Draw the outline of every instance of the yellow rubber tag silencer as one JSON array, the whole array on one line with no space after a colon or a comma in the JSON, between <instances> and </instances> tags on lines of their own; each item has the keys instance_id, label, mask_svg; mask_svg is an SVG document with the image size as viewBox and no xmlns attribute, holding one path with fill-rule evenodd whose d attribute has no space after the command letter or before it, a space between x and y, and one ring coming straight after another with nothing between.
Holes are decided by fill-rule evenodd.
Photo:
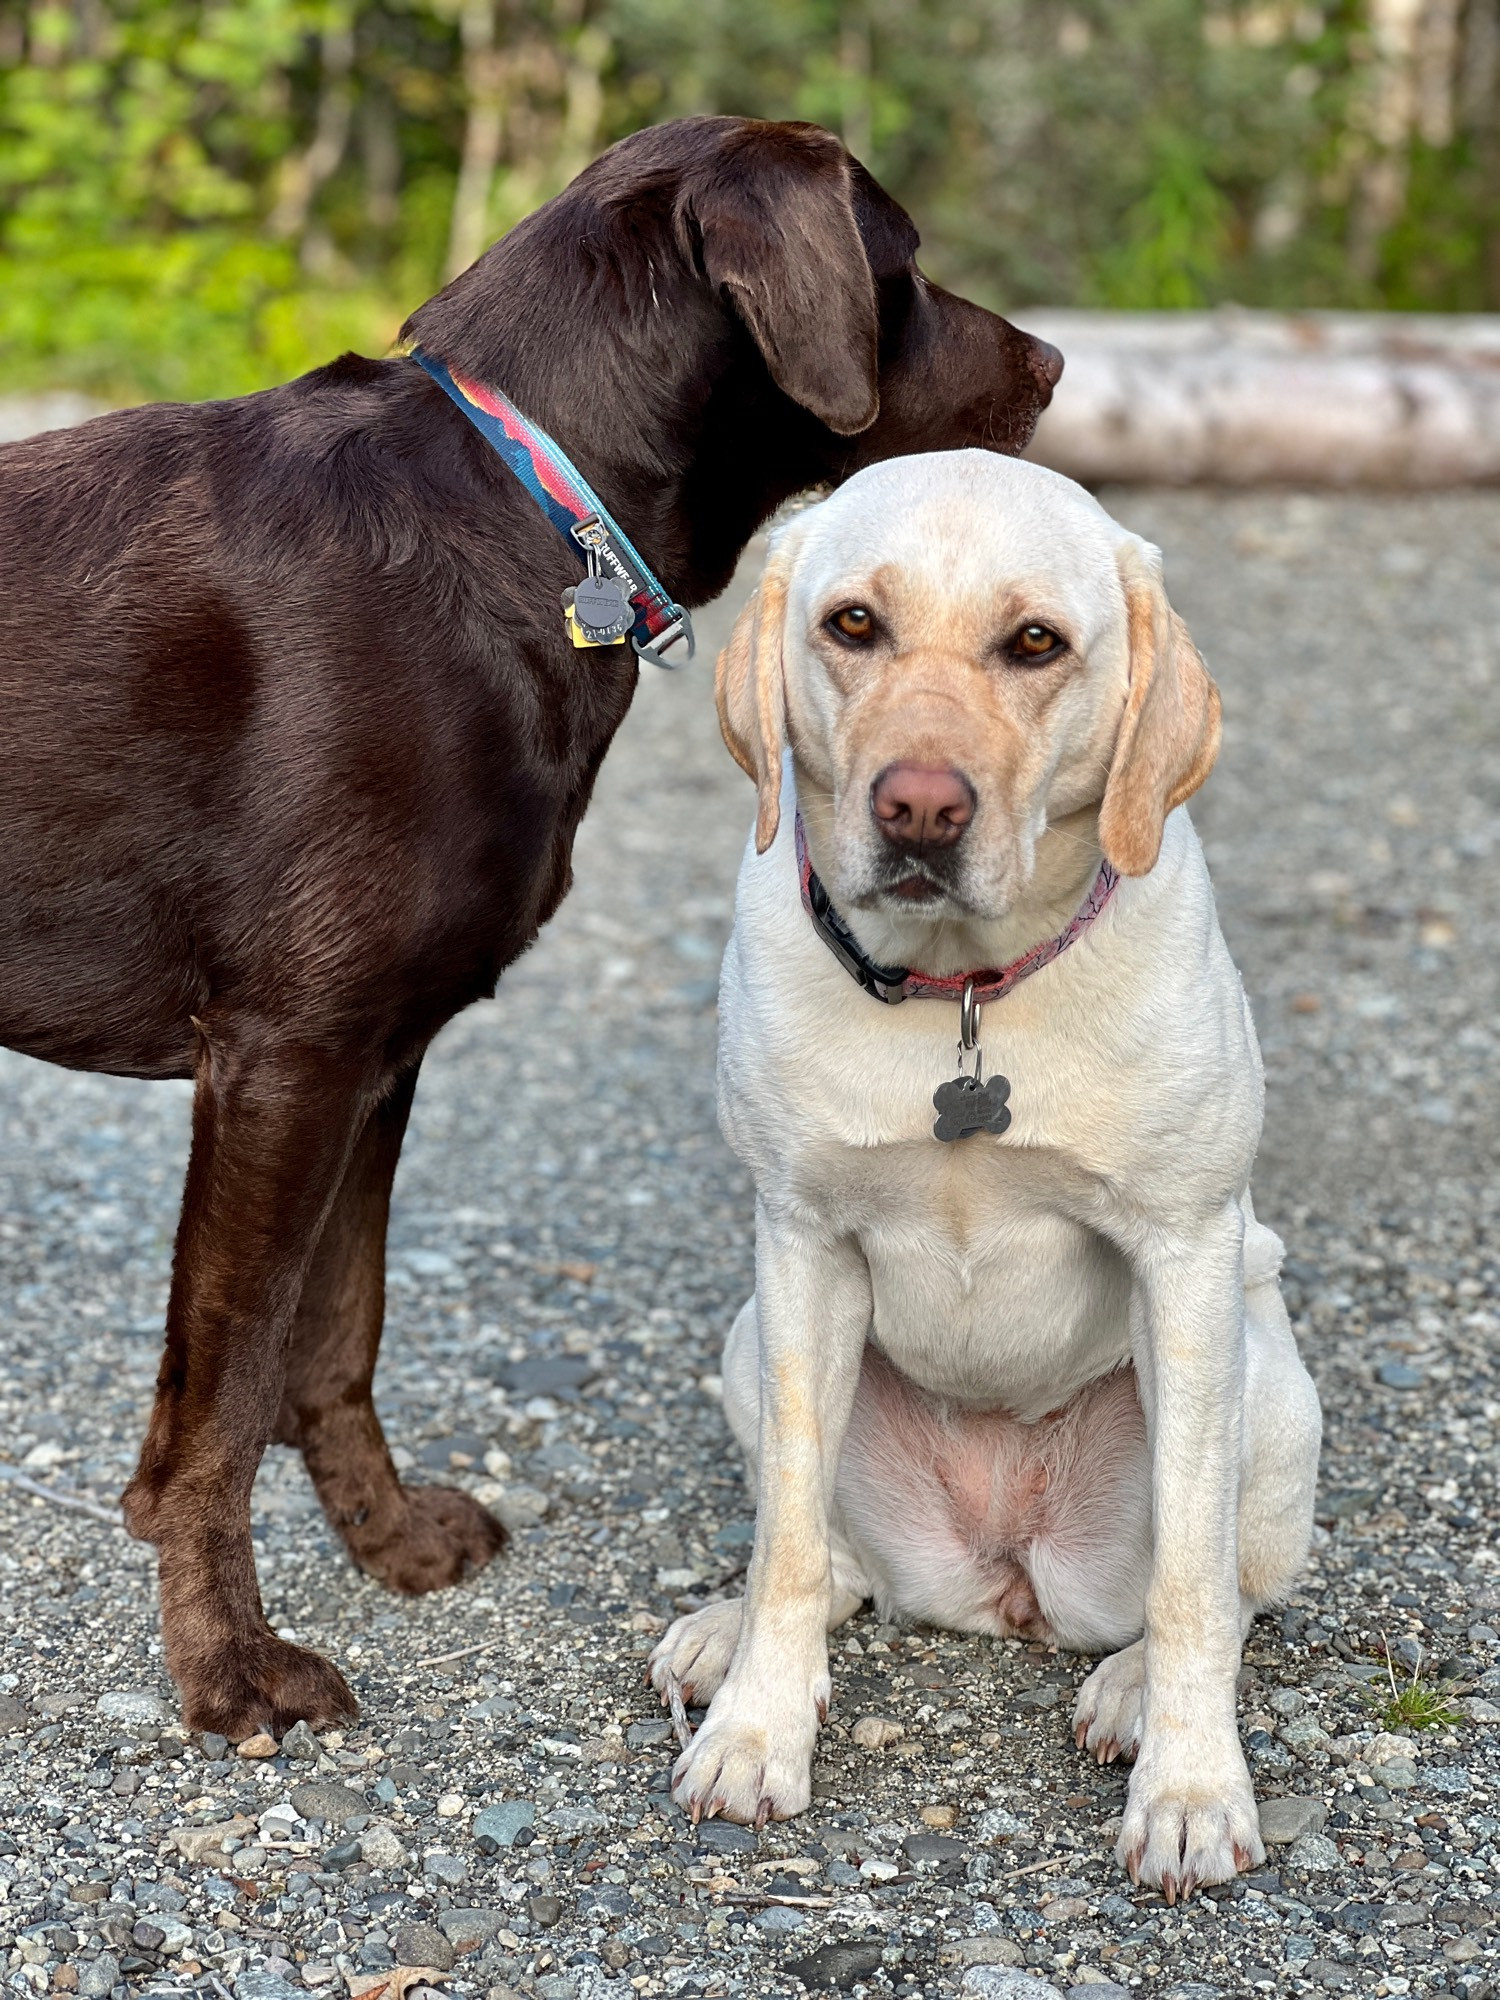
<instances>
[{"instance_id":1,"label":"yellow rubber tag silencer","mask_svg":"<svg viewBox=\"0 0 1500 2000\"><path fill-rule=\"evenodd\" d=\"M564 621L569 638L576 649L587 649L603 646L618 646L626 643L626 634L609 640L597 640L587 636L577 622L573 606L569 604L564 609Z\"/></svg>"}]
</instances>

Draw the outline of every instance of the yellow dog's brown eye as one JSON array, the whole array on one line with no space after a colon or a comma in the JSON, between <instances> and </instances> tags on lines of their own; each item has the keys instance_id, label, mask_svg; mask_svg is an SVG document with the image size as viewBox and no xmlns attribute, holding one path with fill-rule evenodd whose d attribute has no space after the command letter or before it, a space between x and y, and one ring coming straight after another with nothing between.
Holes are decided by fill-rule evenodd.
<instances>
[{"instance_id":1,"label":"yellow dog's brown eye","mask_svg":"<svg viewBox=\"0 0 1500 2000\"><path fill-rule=\"evenodd\" d=\"M1014 656L1026 661L1036 661L1050 656L1062 647L1064 642L1054 630L1038 623L1030 623L1019 630L1011 641L1010 650Z\"/></svg>"},{"instance_id":2,"label":"yellow dog's brown eye","mask_svg":"<svg viewBox=\"0 0 1500 2000\"><path fill-rule=\"evenodd\" d=\"M833 614L828 621L829 626L843 638L859 643L867 641L875 635L876 623L873 615L865 606L851 605L843 608Z\"/></svg>"}]
</instances>

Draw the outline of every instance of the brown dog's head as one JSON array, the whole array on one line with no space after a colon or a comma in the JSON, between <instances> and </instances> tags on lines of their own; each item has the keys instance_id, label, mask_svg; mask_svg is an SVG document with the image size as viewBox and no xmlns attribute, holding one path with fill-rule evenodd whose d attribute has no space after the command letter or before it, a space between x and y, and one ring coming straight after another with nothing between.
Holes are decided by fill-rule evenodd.
<instances>
[{"instance_id":1,"label":"brown dog's head","mask_svg":"<svg viewBox=\"0 0 1500 2000\"><path fill-rule=\"evenodd\" d=\"M764 577L719 661L720 720L731 751L758 783L757 847L764 852L778 830L783 749L793 749L800 801L817 838L820 869L837 904L909 931L912 922L973 926L1004 919L1032 883L1041 838L1064 821L1084 868L1096 867L1099 848L1123 875L1145 874L1156 864L1166 815L1199 787L1212 767L1219 741L1219 695L1163 589L1159 552L1115 523L1085 490L1040 467L977 453L915 456L865 471L779 533Z\"/></svg>"},{"instance_id":2,"label":"brown dog's head","mask_svg":"<svg viewBox=\"0 0 1500 2000\"><path fill-rule=\"evenodd\" d=\"M1062 370L1057 350L929 283L914 264L918 235L909 218L831 134L813 125L708 117L676 121L624 139L416 313L403 330L452 365L502 387L534 418L556 432L680 597L695 603L722 588L746 539L786 496L897 454L975 445L1011 454L1024 448Z\"/></svg>"}]
</instances>

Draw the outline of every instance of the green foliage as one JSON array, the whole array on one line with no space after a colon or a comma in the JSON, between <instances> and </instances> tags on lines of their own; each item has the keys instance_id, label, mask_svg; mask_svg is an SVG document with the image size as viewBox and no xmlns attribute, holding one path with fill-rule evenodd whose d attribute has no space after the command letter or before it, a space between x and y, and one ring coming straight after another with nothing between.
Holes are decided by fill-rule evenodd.
<instances>
[{"instance_id":1,"label":"green foliage","mask_svg":"<svg viewBox=\"0 0 1500 2000\"><path fill-rule=\"evenodd\" d=\"M923 224L927 268L985 302L1177 308L1217 302L1500 309L1500 0L930 0L433 0L10 0L0 10L0 387L72 383L111 396L232 394L294 373L348 344L379 352L412 306L617 136L657 119L705 109L816 120L837 129Z\"/></svg>"},{"instance_id":2,"label":"green foliage","mask_svg":"<svg viewBox=\"0 0 1500 2000\"><path fill-rule=\"evenodd\" d=\"M1398 1686L1388 1641L1385 1646L1385 1661L1389 1683L1389 1696L1379 1687L1361 1689L1364 1698L1373 1704L1382 1730L1392 1733L1407 1731L1419 1732L1429 1728L1457 1728L1467 1720L1462 1712L1453 1707L1445 1695L1421 1679L1419 1654L1409 1684Z\"/></svg>"}]
</instances>

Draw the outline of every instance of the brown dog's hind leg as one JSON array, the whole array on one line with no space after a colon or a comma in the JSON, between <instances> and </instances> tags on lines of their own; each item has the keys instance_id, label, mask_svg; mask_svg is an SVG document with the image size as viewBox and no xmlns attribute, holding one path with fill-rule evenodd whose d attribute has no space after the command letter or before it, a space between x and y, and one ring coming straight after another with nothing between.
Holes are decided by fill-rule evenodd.
<instances>
[{"instance_id":1,"label":"brown dog's hind leg","mask_svg":"<svg viewBox=\"0 0 1500 2000\"><path fill-rule=\"evenodd\" d=\"M386 1234L391 1187L416 1083L414 1067L373 1111L354 1149L303 1284L275 1436L300 1449L326 1514L358 1565L392 1588L415 1595L451 1584L498 1553L506 1538L504 1528L466 1493L442 1486L402 1487L372 1401L372 1383L383 1320Z\"/></svg>"},{"instance_id":2,"label":"brown dog's hind leg","mask_svg":"<svg viewBox=\"0 0 1500 2000\"><path fill-rule=\"evenodd\" d=\"M129 1529L158 1548L163 1635L168 1668L181 1690L186 1725L240 1739L267 1728L277 1735L298 1718L321 1725L358 1708L340 1673L320 1655L277 1638L266 1623L257 1584L250 1528L250 1491L281 1400L288 1339L305 1271L373 1092L373 1079L318 1052L248 1047L238 1027L204 1029L194 1104L192 1146L176 1247L166 1340L153 1412L137 1470L122 1499Z\"/></svg>"}]
</instances>

